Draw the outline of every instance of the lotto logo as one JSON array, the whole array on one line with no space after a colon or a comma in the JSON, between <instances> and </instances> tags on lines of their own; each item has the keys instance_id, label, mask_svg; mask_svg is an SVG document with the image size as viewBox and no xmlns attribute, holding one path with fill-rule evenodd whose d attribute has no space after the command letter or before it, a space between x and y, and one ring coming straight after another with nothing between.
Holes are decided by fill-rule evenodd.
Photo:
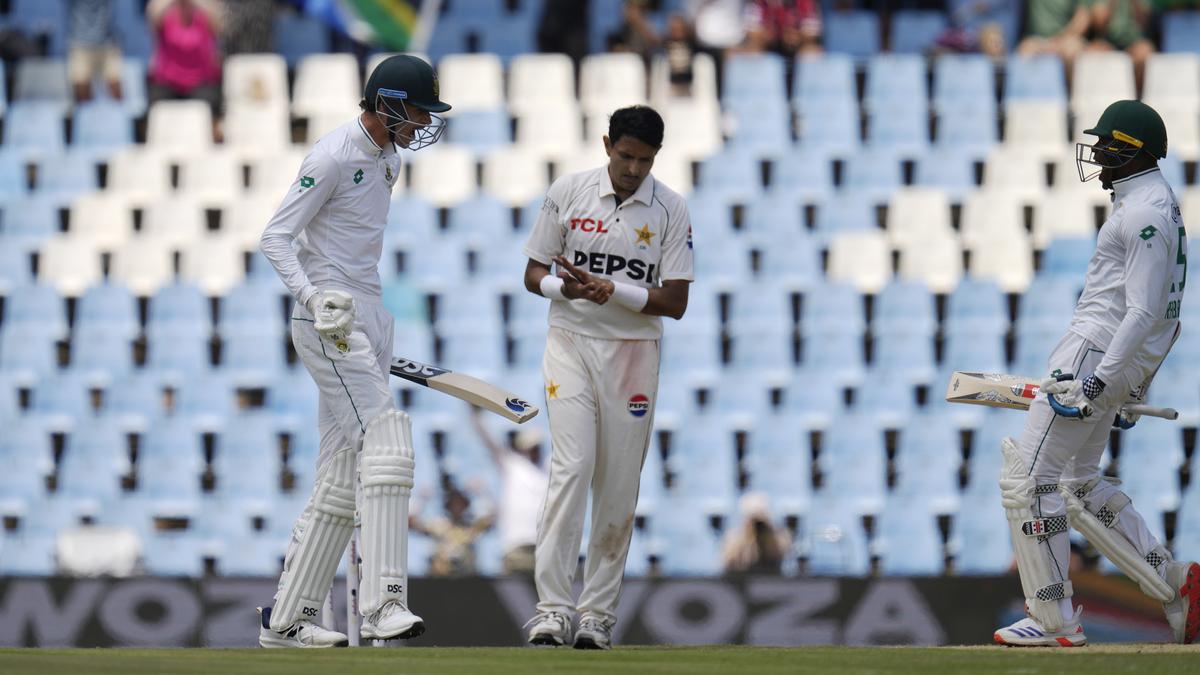
<instances>
[{"instance_id":1,"label":"lotto logo","mask_svg":"<svg viewBox=\"0 0 1200 675\"><path fill-rule=\"evenodd\" d=\"M397 594L402 592L402 585L398 584L388 584L386 591L388 593L397 593Z\"/></svg>"},{"instance_id":2,"label":"lotto logo","mask_svg":"<svg viewBox=\"0 0 1200 675\"><path fill-rule=\"evenodd\" d=\"M315 617L318 613L319 610L315 607L304 607L302 610L302 615L310 617Z\"/></svg>"},{"instance_id":3,"label":"lotto logo","mask_svg":"<svg viewBox=\"0 0 1200 675\"><path fill-rule=\"evenodd\" d=\"M630 398L627 406L631 415L639 418L645 416L649 409L650 405L647 397L642 394L636 394Z\"/></svg>"}]
</instances>

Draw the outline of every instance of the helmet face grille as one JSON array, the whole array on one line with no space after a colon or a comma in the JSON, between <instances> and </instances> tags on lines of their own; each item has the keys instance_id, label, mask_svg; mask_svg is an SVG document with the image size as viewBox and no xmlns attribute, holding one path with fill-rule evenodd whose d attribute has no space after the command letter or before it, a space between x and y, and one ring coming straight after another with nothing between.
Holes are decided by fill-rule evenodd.
<instances>
[{"instance_id":1,"label":"helmet face grille","mask_svg":"<svg viewBox=\"0 0 1200 675\"><path fill-rule=\"evenodd\" d=\"M433 144L439 140L445 129L445 118L433 113L426 113L430 119L428 123L423 124L414 120L406 103L407 95L404 91L388 89L380 89L375 100L374 110L390 133L394 142L404 148L415 151Z\"/></svg>"},{"instance_id":2,"label":"helmet face grille","mask_svg":"<svg viewBox=\"0 0 1200 675\"><path fill-rule=\"evenodd\" d=\"M1076 143L1076 154L1077 166L1080 180L1086 182L1098 176L1103 169L1113 169L1122 167L1134 159L1139 151L1139 147L1126 141L1109 138L1101 138L1094 144ZM1086 164L1097 168L1093 169L1085 168Z\"/></svg>"}]
</instances>

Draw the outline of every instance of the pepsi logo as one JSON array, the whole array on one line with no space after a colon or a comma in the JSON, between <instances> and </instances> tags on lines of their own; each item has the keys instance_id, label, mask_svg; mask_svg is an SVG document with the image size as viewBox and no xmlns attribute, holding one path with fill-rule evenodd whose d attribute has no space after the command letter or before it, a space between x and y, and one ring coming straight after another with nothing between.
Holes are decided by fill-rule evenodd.
<instances>
[{"instance_id":1,"label":"pepsi logo","mask_svg":"<svg viewBox=\"0 0 1200 675\"><path fill-rule=\"evenodd\" d=\"M636 394L629 399L627 406L630 414L636 417L643 417L649 410L650 406L648 398L642 394Z\"/></svg>"},{"instance_id":2,"label":"pepsi logo","mask_svg":"<svg viewBox=\"0 0 1200 675\"><path fill-rule=\"evenodd\" d=\"M520 413L525 412L530 407L528 403L520 399L514 397L510 397L505 400L506 407L515 412Z\"/></svg>"}]
</instances>

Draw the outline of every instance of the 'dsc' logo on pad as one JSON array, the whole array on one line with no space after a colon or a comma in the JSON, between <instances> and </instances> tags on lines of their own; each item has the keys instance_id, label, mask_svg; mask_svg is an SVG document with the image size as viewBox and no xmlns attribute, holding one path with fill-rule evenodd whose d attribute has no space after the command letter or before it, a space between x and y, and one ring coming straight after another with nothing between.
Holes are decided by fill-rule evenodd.
<instances>
[{"instance_id":1,"label":"'dsc' logo on pad","mask_svg":"<svg viewBox=\"0 0 1200 675\"><path fill-rule=\"evenodd\" d=\"M650 406L648 399L644 394L636 394L629 399L627 406L631 415L638 418L645 416L649 410Z\"/></svg>"}]
</instances>

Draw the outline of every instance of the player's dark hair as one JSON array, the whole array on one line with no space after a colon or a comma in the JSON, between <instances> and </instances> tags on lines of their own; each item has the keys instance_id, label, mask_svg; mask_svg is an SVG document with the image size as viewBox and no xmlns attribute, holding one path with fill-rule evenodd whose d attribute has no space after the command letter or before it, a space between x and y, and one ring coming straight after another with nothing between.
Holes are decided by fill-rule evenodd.
<instances>
[{"instance_id":1,"label":"player's dark hair","mask_svg":"<svg viewBox=\"0 0 1200 675\"><path fill-rule=\"evenodd\" d=\"M664 134L664 123L662 117L653 109L647 106L636 105L616 110L610 117L608 135L610 142L614 144L621 138L627 135L637 139L655 148L661 148Z\"/></svg>"}]
</instances>

